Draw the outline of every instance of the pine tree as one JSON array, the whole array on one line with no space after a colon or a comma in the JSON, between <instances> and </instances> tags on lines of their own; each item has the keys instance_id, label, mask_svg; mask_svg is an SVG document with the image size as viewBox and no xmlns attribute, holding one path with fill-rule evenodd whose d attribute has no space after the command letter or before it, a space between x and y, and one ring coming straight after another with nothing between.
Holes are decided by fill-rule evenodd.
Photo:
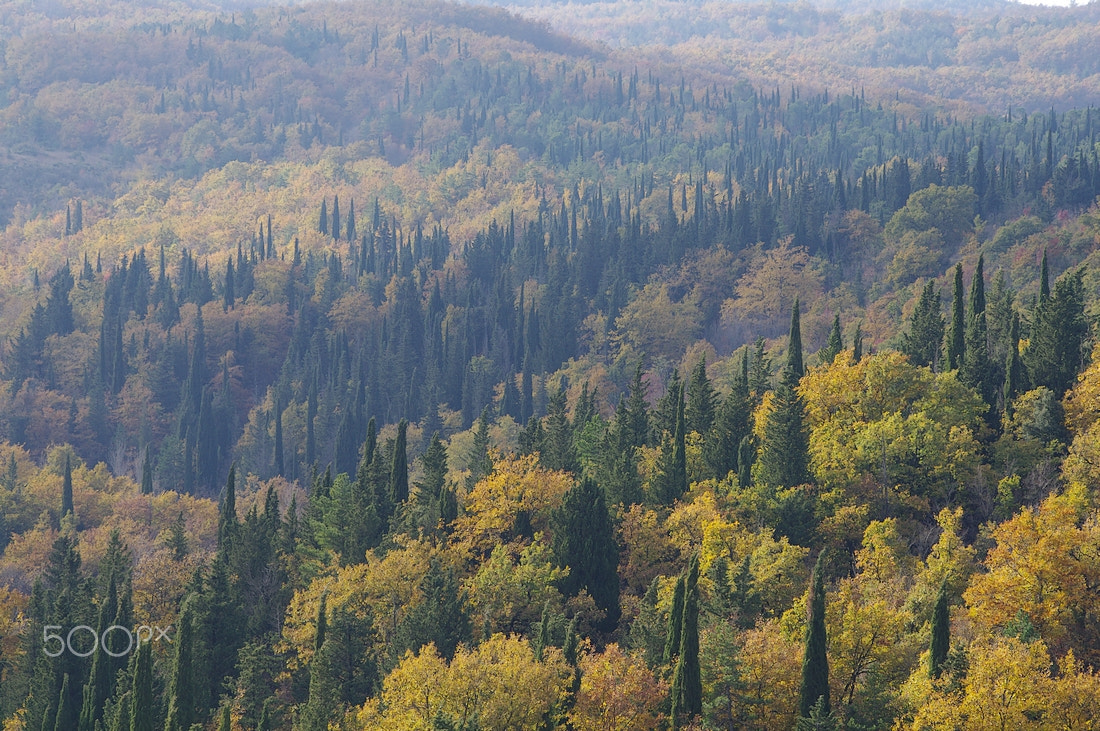
<instances>
[{"instance_id":1,"label":"pine tree","mask_svg":"<svg viewBox=\"0 0 1100 731\"><path fill-rule=\"evenodd\" d=\"M942 582L939 590L933 611L930 647L930 655L929 674L932 679L938 678L950 648L950 632L949 611L946 582Z\"/></svg>"},{"instance_id":2,"label":"pine tree","mask_svg":"<svg viewBox=\"0 0 1100 731\"><path fill-rule=\"evenodd\" d=\"M645 393L646 389L643 379L643 373L641 361L636 367L627 398L619 403L615 417L616 430L620 438L620 448L645 446L649 436L649 416Z\"/></svg>"},{"instance_id":3,"label":"pine tree","mask_svg":"<svg viewBox=\"0 0 1100 731\"><path fill-rule=\"evenodd\" d=\"M1085 341L1088 334L1088 324L1084 314L1083 268L1063 275L1056 281L1053 293L1045 298L1041 295L1032 315L1031 338L1024 357L1032 387L1046 386L1059 398L1071 387L1083 363Z\"/></svg>"},{"instance_id":4,"label":"pine tree","mask_svg":"<svg viewBox=\"0 0 1100 731\"><path fill-rule=\"evenodd\" d=\"M843 341L841 328L839 314L835 314L833 323L827 343L820 353L819 360L822 365L830 365L838 354L843 350Z\"/></svg>"},{"instance_id":5,"label":"pine tree","mask_svg":"<svg viewBox=\"0 0 1100 731\"><path fill-rule=\"evenodd\" d=\"M763 441L756 459L757 467L756 477L759 483L773 488L792 487L810 482L809 459L809 435L805 420L805 409L803 401L797 390L798 380L792 365L788 364L773 395L772 408L766 416Z\"/></svg>"},{"instance_id":6,"label":"pine tree","mask_svg":"<svg viewBox=\"0 0 1100 731\"><path fill-rule=\"evenodd\" d=\"M449 567L444 569L437 559L433 559L419 585L419 592L422 598L406 615L399 626L395 640L398 658L407 650L417 653L425 644L434 643L438 652L444 657L451 661L459 643L469 642L471 635L471 622L465 606L465 598L453 569Z\"/></svg>"},{"instance_id":7,"label":"pine tree","mask_svg":"<svg viewBox=\"0 0 1100 731\"><path fill-rule=\"evenodd\" d=\"M329 220L327 208L327 199L323 198L319 218L318 229L319 233L327 235L328 231Z\"/></svg>"},{"instance_id":8,"label":"pine tree","mask_svg":"<svg viewBox=\"0 0 1100 731\"><path fill-rule=\"evenodd\" d=\"M964 296L962 266L960 262L956 266L954 276L952 308L952 315L945 345L945 357L948 370L954 370L960 367L965 353L965 329Z\"/></svg>"},{"instance_id":9,"label":"pine tree","mask_svg":"<svg viewBox=\"0 0 1100 731\"><path fill-rule=\"evenodd\" d=\"M910 321L910 329L903 337L902 351L913 365L930 367L934 370L938 367L944 334L944 321L942 316L940 295L933 280L929 280L923 289Z\"/></svg>"},{"instance_id":10,"label":"pine tree","mask_svg":"<svg viewBox=\"0 0 1100 731\"><path fill-rule=\"evenodd\" d=\"M566 396L563 384L554 395L550 397L547 409L545 436L540 454L540 463L548 469L574 472L579 468L573 441L573 428L566 412Z\"/></svg>"},{"instance_id":11,"label":"pine tree","mask_svg":"<svg viewBox=\"0 0 1100 731\"><path fill-rule=\"evenodd\" d=\"M825 602L823 554L819 554L813 573L808 608L798 714L802 717L809 717L819 699L823 699L823 705L826 715L831 711L828 680L829 672L828 661L826 652L827 642L825 620Z\"/></svg>"},{"instance_id":12,"label":"pine tree","mask_svg":"<svg viewBox=\"0 0 1100 731\"><path fill-rule=\"evenodd\" d=\"M561 506L551 515L552 546L558 566L571 568L569 574L561 583L561 591L567 596L574 596L585 589L605 615L600 624L603 629L614 628L619 618L618 546L603 490L586 476L565 494Z\"/></svg>"},{"instance_id":13,"label":"pine tree","mask_svg":"<svg viewBox=\"0 0 1100 731\"><path fill-rule=\"evenodd\" d=\"M186 525L182 509L170 528L169 538L166 542L166 547L170 549L173 560L177 562L182 561L187 555L189 551L189 544L186 532Z\"/></svg>"},{"instance_id":14,"label":"pine tree","mask_svg":"<svg viewBox=\"0 0 1100 731\"><path fill-rule=\"evenodd\" d=\"M687 432L695 432L704 436L712 427L715 416L716 394L706 374L705 355L695 366L689 383L685 411L685 426Z\"/></svg>"},{"instance_id":15,"label":"pine tree","mask_svg":"<svg viewBox=\"0 0 1100 731\"><path fill-rule=\"evenodd\" d=\"M232 731L231 710L229 705L226 704L221 707L218 731Z\"/></svg>"},{"instance_id":16,"label":"pine tree","mask_svg":"<svg viewBox=\"0 0 1100 731\"><path fill-rule=\"evenodd\" d=\"M751 370L749 376L749 389L755 403L759 403L768 389L771 376L772 359L766 354L766 340L762 337L758 337L754 345Z\"/></svg>"},{"instance_id":17,"label":"pine tree","mask_svg":"<svg viewBox=\"0 0 1100 731\"><path fill-rule=\"evenodd\" d=\"M493 465L489 453L489 416L487 407L482 412L477 421L472 445L467 460L470 472L467 478L466 487L469 492L481 479L491 473Z\"/></svg>"}]
</instances>

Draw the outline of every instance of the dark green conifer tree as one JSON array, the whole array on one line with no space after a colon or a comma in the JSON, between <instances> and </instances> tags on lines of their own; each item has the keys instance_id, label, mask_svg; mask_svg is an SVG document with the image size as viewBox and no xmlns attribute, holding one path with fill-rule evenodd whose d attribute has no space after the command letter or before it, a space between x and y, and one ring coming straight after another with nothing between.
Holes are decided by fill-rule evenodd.
<instances>
[{"instance_id":1,"label":"dark green conifer tree","mask_svg":"<svg viewBox=\"0 0 1100 731\"><path fill-rule=\"evenodd\" d=\"M671 668L675 662L681 645L681 636L683 625L683 616L685 603L686 581L686 574L679 577L675 586L667 626L662 662L664 666Z\"/></svg>"},{"instance_id":2,"label":"dark green conifer tree","mask_svg":"<svg viewBox=\"0 0 1100 731\"><path fill-rule=\"evenodd\" d=\"M960 367L965 353L965 333L966 327L962 266L960 262L955 269L953 284L953 297L950 323L945 344L945 357L947 370L954 370Z\"/></svg>"},{"instance_id":3,"label":"dark green conifer tree","mask_svg":"<svg viewBox=\"0 0 1100 731\"><path fill-rule=\"evenodd\" d=\"M489 452L489 413L486 407L481 413L475 426L474 438L467 461L469 466L470 473L467 478L466 486L469 491L484 477L491 473L493 465Z\"/></svg>"},{"instance_id":4,"label":"dark green conifer tree","mask_svg":"<svg viewBox=\"0 0 1100 731\"><path fill-rule=\"evenodd\" d=\"M147 495L153 494L153 468L151 460L150 446L146 444L142 465L141 493Z\"/></svg>"},{"instance_id":5,"label":"dark green conifer tree","mask_svg":"<svg viewBox=\"0 0 1100 731\"><path fill-rule=\"evenodd\" d=\"M230 467L219 512L218 535L218 553L224 557L230 551L239 526L236 510L235 495L235 465Z\"/></svg>"},{"instance_id":6,"label":"dark green conifer tree","mask_svg":"<svg viewBox=\"0 0 1100 731\"><path fill-rule=\"evenodd\" d=\"M586 589L598 608L606 613L600 624L601 629L609 630L615 626L619 618L618 546L615 539L614 528L602 489L586 476L565 494L561 506L551 515L552 546L558 566L570 567L570 573L561 583L561 591L567 596L575 596L582 589Z\"/></svg>"},{"instance_id":7,"label":"dark green conifer tree","mask_svg":"<svg viewBox=\"0 0 1100 731\"><path fill-rule=\"evenodd\" d=\"M939 589L933 611L931 632L929 673L931 678L935 679L939 677L950 648L950 621L946 582L942 582Z\"/></svg>"},{"instance_id":8,"label":"dark green conifer tree","mask_svg":"<svg viewBox=\"0 0 1100 731\"><path fill-rule=\"evenodd\" d=\"M274 433L274 469L275 475L280 476L285 474L283 435L282 408L280 401L276 399L274 407L275 424Z\"/></svg>"},{"instance_id":9,"label":"dark green conifer tree","mask_svg":"<svg viewBox=\"0 0 1100 731\"><path fill-rule=\"evenodd\" d=\"M704 355L693 369L688 388L685 410L685 426L687 432L695 432L701 435L706 435L713 425L715 414L716 394L706 374L706 363Z\"/></svg>"},{"instance_id":10,"label":"dark green conifer tree","mask_svg":"<svg viewBox=\"0 0 1100 731\"><path fill-rule=\"evenodd\" d=\"M972 279L966 325L964 353L959 368L959 378L961 382L975 389L991 407L995 400L994 376L989 354L985 305L983 256L979 256L979 260Z\"/></svg>"},{"instance_id":11,"label":"dark green conifer tree","mask_svg":"<svg viewBox=\"0 0 1100 731\"><path fill-rule=\"evenodd\" d=\"M939 293L935 286L934 280L929 280L923 289L910 321L910 329L903 337L902 352L908 356L910 363L917 366L926 366L936 370L939 364L944 335L944 322L941 310L941 302Z\"/></svg>"},{"instance_id":12,"label":"dark green conifer tree","mask_svg":"<svg viewBox=\"0 0 1100 731\"><path fill-rule=\"evenodd\" d=\"M703 445L703 456L711 476L717 479L723 479L731 472L738 472L738 459L740 446L743 439L750 436L751 401L747 381L739 379L730 393L718 407L714 424Z\"/></svg>"},{"instance_id":13,"label":"dark green conifer tree","mask_svg":"<svg viewBox=\"0 0 1100 731\"><path fill-rule=\"evenodd\" d=\"M192 657L194 637L193 624L196 597L190 597L183 602L178 622L178 632L174 641L175 653L173 660L173 670L168 693L168 708L165 726L165 731L188 731L196 719L195 686L196 678L210 677L192 666Z\"/></svg>"},{"instance_id":14,"label":"dark green conifer tree","mask_svg":"<svg viewBox=\"0 0 1100 731\"><path fill-rule=\"evenodd\" d=\"M800 331L800 304L797 297L793 305L789 335L789 345L787 365L799 380L805 373L804 366L802 341Z\"/></svg>"},{"instance_id":15,"label":"dark green conifer tree","mask_svg":"<svg viewBox=\"0 0 1100 731\"><path fill-rule=\"evenodd\" d=\"M129 731L154 731L156 709L154 702L152 660L151 652L152 648L151 642L143 642L137 650L133 674L133 686L130 697L131 703L129 711Z\"/></svg>"},{"instance_id":16,"label":"dark green conifer tree","mask_svg":"<svg viewBox=\"0 0 1100 731\"><path fill-rule=\"evenodd\" d=\"M638 447L645 446L649 437L649 416L645 393L646 392L641 361L636 366L633 378L630 385L628 397L620 402L615 414L615 425L620 438L620 447Z\"/></svg>"},{"instance_id":17,"label":"dark green conifer tree","mask_svg":"<svg viewBox=\"0 0 1100 731\"><path fill-rule=\"evenodd\" d=\"M827 653L827 642L825 620L825 600L823 554L819 554L813 573L808 608L799 702L799 716L809 717L818 701L822 698L825 713L831 712L829 693L829 671Z\"/></svg>"},{"instance_id":18,"label":"dark green conifer tree","mask_svg":"<svg viewBox=\"0 0 1100 731\"><path fill-rule=\"evenodd\" d=\"M837 354L843 350L843 341L841 328L839 314L835 314L833 323L826 346L820 351L819 360L822 365L831 365Z\"/></svg>"},{"instance_id":19,"label":"dark green conifer tree","mask_svg":"<svg viewBox=\"0 0 1100 731\"><path fill-rule=\"evenodd\" d=\"M398 628L395 640L396 657L400 657L406 649L418 654L421 647L431 642L442 656L451 661L459 644L471 641L471 621L467 612L465 598L452 567L444 568L437 559L432 559L427 574L420 580L419 589L422 599L405 616Z\"/></svg>"},{"instance_id":20,"label":"dark green conifer tree","mask_svg":"<svg viewBox=\"0 0 1100 731\"><path fill-rule=\"evenodd\" d=\"M656 477L656 500L663 505L670 505L688 491L688 483L686 457L686 429L682 383L675 381L672 385L672 391L669 395L671 404L674 411L673 432L665 436L661 446L661 451L658 461L658 473Z\"/></svg>"},{"instance_id":21,"label":"dark green conifer tree","mask_svg":"<svg viewBox=\"0 0 1100 731\"><path fill-rule=\"evenodd\" d=\"M1061 276L1055 284L1053 292L1045 298L1041 295L1032 315L1031 337L1024 358L1032 387L1046 386L1060 399L1072 385L1084 362L1084 347L1088 332L1088 324L1084 314L1083 268Z\"/></svg>"},{"instance_id":22,"label":"dark green conifer tree","mask_svg":"<svg viewBox=\"0 0 1100 731\"><path fill-rule=\"evenodd\" d=\"M1005 379L1002 391L1005 415L1011 416L1013 399L1019 394L1027 390L1026 373L1020 356L1019 345L1019 335L1020 323L1018 313L1014 313L1008 336L1009 346L1005 370Z\"/></svg>"},{"instance_id":23,"label":"dark green conifer tree","mask_svg":"<svg viewBox=\"0 0 1100 731\"><path fill-rule=\"evenodd\" d=\"M105 704L113 691L116 667L112 657L108 654L108 650L114 652L113 645L108 646L117 630L108 634L107 630L114 622L118 613L118 594L115 576L112 570L107 590L100 603L96 633L101 642L94 653L88 681L83 688L82 706L78 722L80 731L94 731L97 721L101 718Z\"/></svg>"},{"instance_id":24,"label":"dark green conifer tree","mask_svg":"<svg viewBox=\"0 0 1100 731\"><path fill-rule=\"evenodd\" d=\"M699 649L699 598L698 593L699 559L697 554L692 557L685 579L684 588L684 602L682 614L682 628L680 634L680 646L673 675L671 695L671 720L673 728L677 728L702 713L702 688Z\"/></svg>"},{"instance_id":25,"label":"dark green conifer tree","mask_svg":"<svg viewBox=\"0 0 1100 731\"><path fill-rule=\"evenodd\" d=\"M566 396L563 384L555 394L551 395L548 403L545 429L546 433L540 453L540 463L548 469L574 472L579 468L573 441L573 428L566 412Z\"/></svg>"},{"instance_id":26,"label":"dark green conifer tree","mask_svg":"<svg viewBox=\"0 0 1100 731\"><path fill-rule=\"evenodd\" d=\"M766 417L763 442L757 457L758 472L757 479L762 485L773 488L792 487L810 482L809 459L809 435L805 420L805 410L802 398L797 390L802 359L799 332L797 302L791 328L790 350L787 364L782 373L779 385L775 391L771 410Z\"/></svg>"},{"instance_id":27,"label":"dark green conifer tree","mask_svg":"<svg viewBox=\"0 0 1100 731\"><path fill-rule=\"evenodd\" d=\"M73 705L74 701L70 688L70 674L64 674L58 698L56 714L54 720L53 731L71 731L78 725L78 715Z\"/></svg>"},{"instance_id":28,"label":"dark green conifer tree","mask_svg":"<svg viewBox=\"0 0 1100 731\"><path fill-rule=\"evenodd\" d=\"M66 451L64 467L61 503L61 517L64 518L74 512L73 493L72 470L70 454Z\"/></svg>"},{"instance_id":29,"label":"dark green conifer tree","mask_svg":"<svg viewBox=\"0 0 1100 731\"><path fill-rule=\"evenodd\" d=\"M406 448L408 420L402 419L398 425L398 434L395 442L389 482L389 496L390 502L396 509L409 498L408 468Z\"/></svg>"}]
</instances>

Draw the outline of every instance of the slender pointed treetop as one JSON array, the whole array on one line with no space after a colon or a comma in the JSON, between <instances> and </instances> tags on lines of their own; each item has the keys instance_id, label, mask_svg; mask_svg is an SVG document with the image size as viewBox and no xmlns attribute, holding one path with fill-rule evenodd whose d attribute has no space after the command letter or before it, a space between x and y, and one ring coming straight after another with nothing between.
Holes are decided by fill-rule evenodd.
<instances>
[{"instance_id":1,"label":"slender pointed treetop","mask_svg":"<svg viewBox=\"0 0 1100 731\"><path fill-rule=\"evenodd\" d=\"M800 330L800 304L798 299L796 299L793 306L789 336L789 345L787 366L791 368L796 377L799 379L804 375L804 366L803 359L802 342Z\"/></svg>"}]
</instances>

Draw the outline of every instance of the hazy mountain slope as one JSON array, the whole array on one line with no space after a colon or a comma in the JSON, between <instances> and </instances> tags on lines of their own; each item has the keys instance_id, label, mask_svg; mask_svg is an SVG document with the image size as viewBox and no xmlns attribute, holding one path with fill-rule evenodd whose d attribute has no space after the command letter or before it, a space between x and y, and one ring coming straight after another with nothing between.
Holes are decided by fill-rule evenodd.
<instances>
[{"instance_id":1,"label":"hazy mountain slope","mask_svg":"<svg viewBox=\"0 0 1100 731\"><path fill-rule=\"evenodd\" d=\"M1041 8L1010 3L960 4L914 3L905 5L865 3L740 3L657 0L645 3L624 2L500 4L564 32L621 47L656 47L685 63L752 79L756 84L788 86L792 83L832 89L864 88L877 98L898 95L904 104L997 113L1011 107L1032 110L1089 105L1100 97L1100 6L1092 4L1074 8Z\"/></svg>"}]
</instances>

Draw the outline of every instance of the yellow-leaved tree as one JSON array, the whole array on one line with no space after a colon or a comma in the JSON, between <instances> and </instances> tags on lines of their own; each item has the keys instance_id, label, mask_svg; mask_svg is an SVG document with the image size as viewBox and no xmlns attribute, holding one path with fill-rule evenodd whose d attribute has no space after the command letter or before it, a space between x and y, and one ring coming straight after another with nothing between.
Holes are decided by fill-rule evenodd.
<instances>
[{"instance_id":1,"label":"yellow-leaved tree","mask_svg":"<svg viewBox=\"0 0 1100 731\"><path fill-rule=\"evenodd\" d=\"M534 731L565 699L572 673L560 650L546 647L540 662L527 641L520 637L495 634L474 649L460 647L449 665L432 644L424 646L417 655L409 651L384 681L381 695L368 701L348 719L348 726L369 731L431 731L438 720L444 720L463 728L475 720L482 731Z\"/></svg>"},{"instance_id":2,"label":"yellow-leaved tree","mask_svg":"<svg viewBox=\"0 0 1100 731\"><path fill-rule=\"evenodd\" d=\"M1065 493L1050 496L1036 508L1027 508L993 530L992 536L996 543L984 561L987 572L974 576L964 596L973 619L982 628L990 632L1003 628L1023 613L1044 641L1060 655L1073 648L1086 663L1094 664L1100 661L1100 583L1100 524L1096 511L1089 506L1090 495L1082 486L1071 486Z\"/></svg>"},{"instance_id":3,"label":"yellow-leaved tree","mask_svg":"<svg viewBox=\"0 0 1100 731\"><path fill-rule=\"evenodd\" d=\"M667 684L657 679L640 658L623 652L617 644L610 644L601 652L586 652L580 659L581 681L574 706L567 716L576 731L650 731L659 728L663 718L659 708L667 693Z\"/></svg>"}]
</instances>

